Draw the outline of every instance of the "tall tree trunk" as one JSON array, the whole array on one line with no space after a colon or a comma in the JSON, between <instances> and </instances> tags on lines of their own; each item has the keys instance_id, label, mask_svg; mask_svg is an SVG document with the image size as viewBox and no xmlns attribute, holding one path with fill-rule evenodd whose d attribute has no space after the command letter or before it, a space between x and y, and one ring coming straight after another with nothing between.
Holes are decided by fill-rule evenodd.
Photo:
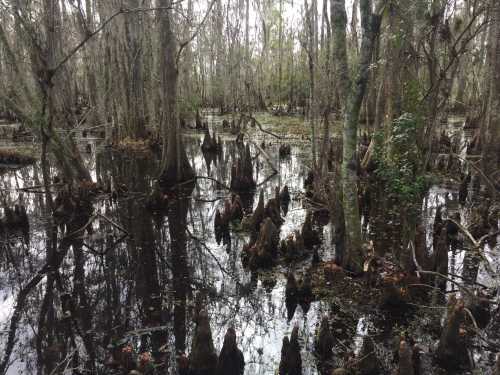
<instances>
[{"instance_id":1,"label":"tall tree trunk","mask_svg":"<svg viewBox=\"0 0 500 375\"><path fill-rule=\"evenodd\" d=\"M484 137L485 143L483 146L483 168L487 176L491 176L498 168L500 161L500 154L499 150L500 138L500 1L492 0L490 13L491 19L488 40L488 85L486 89L489 93L486 115L486 123L484 127ZM496 196L499 192L490 187L490 194Z\"/></svg>"},{"instance_id":2,"label":"tall tree trunk","mask_svg":"<svg viewBox=\"0 0 500 375\"><path fill-rule=\"evenodd\" d=\"M177 54L177 43L173 30L172 13L172 9L167 9L160 12L161 37L160 46L160 61L164 61L164 67L162 73L162 118L161 125L163 141L162 168L160 183L164 188L171 188L180 183L185 182L194 178L194 172L188 160L182 140L178 121L176 104L178 71L176 58ZM167 0L167 6L171 6L173 1Z\"/></svg>"},{"instance_id":3,"label":"tall tree trunk","mask_svg":"<svg viewBox=\"0 0 500 375\"><path fill-rule=\"evenodd\" d=\"M348 67L346 49L346 36L345 29L347 21L345 6L345 0L332 0L332 22L335 36L337 65L339 82L344 82L341 87L342 93L347 100L345 104L345 111L343 136L342 186L347 245L347 252L343 258L345 266L356 272L360 272L363 268L364 256L362 249L361 227L358 200L358 179L357 172L358 166L357 143L357 135L359 115L369 76L369 71L376 38L379 32L381 17L372 13L372 0L360 0L362 32L363 30L359 64L355 69L356 75L352 87L348 75Z\"/></svg>"}]
</instances>

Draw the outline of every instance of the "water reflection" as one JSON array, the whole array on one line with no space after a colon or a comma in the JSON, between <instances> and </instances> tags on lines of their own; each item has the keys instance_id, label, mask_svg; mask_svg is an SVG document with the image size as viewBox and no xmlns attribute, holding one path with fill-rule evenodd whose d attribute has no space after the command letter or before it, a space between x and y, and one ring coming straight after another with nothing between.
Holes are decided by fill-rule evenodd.
<instances>
[{"instance_id":1,"label":"water reflection","mask_svg":"<svg viewBox=\"0 0 500 375\"><path fill-rule=\"evenodd\" d=\"M432 337L415 328L422 316L417 314L411 319L392 320L372 306L352 304L351 299L337 296L316 297L309 288L312 258L300 260L290 265L283 264L264 272L250 272L241 265L241 250L249 236L235 228L230 231L230 247L216 242L213 224L216 210L221 210L228 193L216 180L228 185L236 144L227 134L222 136L222 153L211 155L200 153L201 134L186 135L188 157L199 176L207 176L213 179L199 179L189 197L168 197L166 207L150 210L148 199L154 190L158 159L154 154L123 156L94 146L87 160L94 178L104 185L124 186L128 191L113 201L107 193L95 202L92 232L72 244L71 252L62 267L64 282L48 277L32 294L18 332L17 348L9 374L36 373L42 358L50 358L44 370L49 372L66 358L82 342L87 341L85 357L69 361L80 368L91 367L90 358L105 365L94 370L100 373L112 373L121 367L142 365L133 363L139 355L150 353L153 361L163 373L176 374L176 355L190 350L198 307L201 303L209 315L216 353L220 351L227 328L234 327L237 333L237 343L245 358L247 374L274 374L279 366L283 336L291 334L293 327L298 324L304 374L318 374L314 352L314 338L323 314L328 316L335 341L334 354L335 366L341 366L355 353L372 344L381 355L384 372L392 366L392 339L405 327L421 335L421 341L431 341ZM6 172L0 178L5 200L10 204L22 201L26 206L30 221L30 240L28 245L18 234L1 246L11 253L0 262L0 322L2 331L7 328L20 287L42 266L46 258L46 243L44 196L32 190L21 193L19 189L39 185L39 165ZM308 171L309 149L293 145L290 158L278 162L278 144L266 145L266 151L278 165L280 173L268 181L273 170L252 145L257 192L263 191L265 201L274 196L274 187L288 186L291 198L280 232L281 240L301 228L307 213L298 197ZM423 204L423 232L429 254L433 251L433 225L437 207L442 206L445 218L460 213L461 222L467 223L468 212L458 205L456 191L453 187L434 186L429 192ZM471 254L465 243L456 243L449 251L449 274L452 280L460 280L453 275L491 285L495 281ZM315 225L323 244L318 247L318 256L323 262L335 258L334 244L343 246L334 229L320 218L321 225ZM64 318L68 295L74 307L78 326L70 328ZM247 214L258 204L254 193L241 196ZM494 255L498 248L485 247L485 255L498 268ZM385 231L378 240L385 245L394 239ZM291 274L295 279L295 297L288 294ZM40 310L47 306L44 320L39 322ZM457 290L455 284L447 283L447 291ZM1 333L0 348L5 344L5 333Z\"/></svg>"}]
</instances>

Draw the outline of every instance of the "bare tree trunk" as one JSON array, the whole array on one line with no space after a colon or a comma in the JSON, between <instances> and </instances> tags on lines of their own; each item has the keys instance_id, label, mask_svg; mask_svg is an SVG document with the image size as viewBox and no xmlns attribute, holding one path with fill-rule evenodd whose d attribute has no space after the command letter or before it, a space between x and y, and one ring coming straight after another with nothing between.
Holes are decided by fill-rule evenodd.
<instances>
[{"instance_id":1,"label":"bare tree trunk","mask_svg":"<svg viewBox=\"0 0 500 375\"><path fill-rule=\"evenodd\" d=\"M489 68L488 75L489 79L487 88L489 95L487 107L486 125L484 128L485 135L484 137L485 143L483 147L483 168L487 176L497 171L500 160L500 154L499 150L500 138L500 1L492 0L490 13L491 17L489 34L488 39L488 54ZM490 189L490 194L495 196L499 193Z\"/></svg>"},{"instance_id":2,"label":"bare tree trunk","mask_svg":"<svg viewBox=\"0 0 500 375\"><path fill-rule=\"evenodd\" d=\"M362 28L363 32L359 64L356 68L356 77L351 87L349 83L347 57L345 50L346 43L345 30L347 19L345 9L345 0L332 0L333 27L336 37L336 53L339 82L345 82L342 86L343 93L346 98L343 137L342 185L343 191L343 202L347 242L347 253L344 259L345 266L358 273L363 270L364 255L362 249L361 227L358 200L358 180L357 171L358 167L357 142L357 134L360 111L369 77L369 68L375 43L375 39L378 35L380 27L380 16L372 14L372 5L371 0L361 0L360 3Z\"/></svg>"},{"instance_id":3,"label":"bare tree trunk","mask_svg":"<svg viewBox=\"0 0 500 375\"><path fill-rule=\"evenodd\" d=\"M317 4L316 0L313 0L309 7L307 0L305 0L306 17L307 33L308 37L307 39L308 43L307 51L308 55L309 77L310 81L309 102L309 121L311 126L312 152L313 166L316 167L316 162L317 158L316 153L316 128L317 106L317 86L316 81L317 75L318 55L317 53L318 47L317 12Z\"/></svg>"},{"instance_id":4,"label":"bare tree trunk","mask_svg":"<svg viewBox=\"0 0 500 375\"><path fill-rule=\"evenodd\" d=\"M163 141L162 172L160 180L160 184L166 188L170 188L180 183L185 182L194 178L194 172L188 160L182 140L177 115L176 101L177 95L177 88L178 70L176 58L177 56L177 42L173 31L172 12L171 8L160 12L161 35L160 48L161 52L160 55L164 65L162 76L162 118L161 125ZM167 6L171 5L173 1L169 0Z\"/></svg>"},{"instance_id":5,"label":"bare tree trunk","mask_svg":"<svg viewBox=\"0 0 500 375\"><path fill-rule=\"evenodd\" d=\"M351 28L351 33L352 47L356 55L356 57L359 53L358 34L357 30L358 24L358 14L359 0L354 0L353 3L352 7Z\"/></svg>"}]
</instances>

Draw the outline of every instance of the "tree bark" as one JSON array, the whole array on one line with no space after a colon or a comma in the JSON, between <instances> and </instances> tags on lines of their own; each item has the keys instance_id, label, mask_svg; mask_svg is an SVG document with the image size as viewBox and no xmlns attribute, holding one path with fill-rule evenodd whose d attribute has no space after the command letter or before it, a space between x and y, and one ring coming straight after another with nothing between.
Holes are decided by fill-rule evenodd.
<instances>
[{"instance_id":1,"label":"tree bark","mask_svg":"<svg viewBox=\"0 0 500 375\"><path fill-rule=\"evenodd\" d=\"M177 44L173 29L172 14L172 9L160 11L161 39L160 45L161 53L160 59L164 62L164 66L162 74L162 118L161 125L163 141L162 172L160 179L160 184L165 188L171 188L180 183L185 182L194 178L194 172L188 160L182 140L177 115L176 98L177 100L177 91L178 69L176 60L177 52ZM167 0L167 6L171 6L172 0Z\"/></svg>"},{"instance_id":2,"label":"tree bark","mask_svg":"<svg viewBox=\"0 0 500 375\"><path fill-rule=\"evenodd\" d=\"M381 17L372 13L372 0L360 0L362 31L363 31L359 64L356 68L356 77L352 86L350 84L346 51L346 37L345 28L347 20L345 9L345 0L333 0L332 4L333 26L336 37L336 53L339 82L343 82L341 90L346 99L343 132L342 190L346 232L347 250L343 265L356 272L362 271L364 259L362 248L361 228L358 198L358 175L357 134L360 111L369 78L370 66L376 38L379 32Z\"/></svg>"},{"instance_id":3,"label":"tree bark","mask_svg":"<svg viewBox=\"0 0 500 375\"><path fill-rule=\"evenodd\" d=\"M487 107L486 125L484 128L485 134L484 138L485 142L483 149L483 168L486 175L490 175L497 170L500 160L500 153L497 148L500 143L500 1L492 0L490 13L491 17L489 34L488 39L488 73L489 79L487 89L489 96ZM495 197L499 192L490 188L490 194Z\"/></svg>"}]
</instances>

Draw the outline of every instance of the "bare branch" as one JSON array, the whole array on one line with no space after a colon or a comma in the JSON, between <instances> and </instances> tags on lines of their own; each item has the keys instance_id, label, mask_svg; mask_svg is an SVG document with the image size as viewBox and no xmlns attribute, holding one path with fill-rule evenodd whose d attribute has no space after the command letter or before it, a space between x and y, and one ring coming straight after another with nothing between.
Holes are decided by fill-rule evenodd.
<instances>
[{"instance_id":1,"label":"bare branch","mask_svg":"<svg viewBox=\"0 0 500 375\"><path fill-rule=\"evenodd\" d=\"M53 76L59 69L81 49L92 38L99 33L115 18L119 15L124 14L136 13L141 12L146 12L172 9L175 4L182 2L181 0L169 6L165 7L143 8L136 8L130 9L122 8L117 11L113 14L100 25L97 29L90 33L73 48L63 59L52 68L49 73Z\"/></svg>"},{"instance_id":2,"label":"bare branch","mask_svg":"<svg viewBox=\"0 0 500 375\"><path fill-rule=\"evenodd\" d=\"M210 14L214 4L215 4L216 0L212 0L207 11L204 16L204 17L193 34L186 40L180 44L179 50L177 54L176 60L176 64L178 64L181 54L184 48L192 41L196 38L200 31L203 27L209 14Z\"/></svg>"}]
</instances>

